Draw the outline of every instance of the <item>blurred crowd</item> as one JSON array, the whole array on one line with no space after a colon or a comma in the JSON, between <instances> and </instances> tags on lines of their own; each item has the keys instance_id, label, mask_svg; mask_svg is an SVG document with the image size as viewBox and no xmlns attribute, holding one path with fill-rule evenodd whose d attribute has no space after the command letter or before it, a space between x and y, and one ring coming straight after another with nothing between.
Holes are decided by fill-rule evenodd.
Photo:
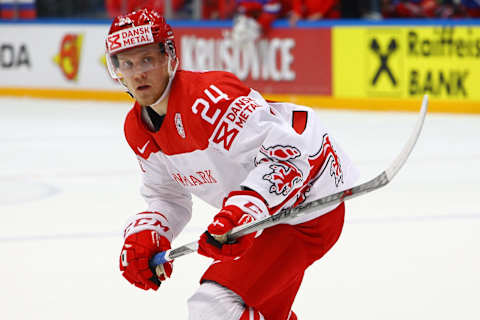
<instances>
[{"instance_id":1,"label":"blurred crowd","mask_svg":"<svg viewBox=\"0 0 480 320\"><path fill-rule=\"evenodd\" d=\"M168 18L183 19L234 19L237 23L246 25L250 24L255 25L247 27L262 33L267 33L275 19L287 19L291 25L295 25L299 20L307 20L311 21L325 19L354 18L372 19L397 18L471 18L480 17L480 0L0 0L0 17L4 19L29 19L38 17L73 18L109 18L139 8L154 7L165 13Z\"/></svg>"}]
</instances>

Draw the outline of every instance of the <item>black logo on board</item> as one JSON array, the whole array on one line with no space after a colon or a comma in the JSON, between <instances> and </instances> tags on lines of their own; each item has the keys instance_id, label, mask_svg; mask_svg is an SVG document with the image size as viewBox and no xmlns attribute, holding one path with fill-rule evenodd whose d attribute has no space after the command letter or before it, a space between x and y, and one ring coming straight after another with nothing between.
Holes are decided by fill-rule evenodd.
<instances>
[{"instance_id":1,"label":"black logo on board","mask_svg":"<svg viewBox=\"0 0 480 320\"><path fill-rule=\"evenodd\" d=\"M380 60L380 65L373 78L371 82L372 86L376 85L379 79L382 74L386 74L390 80L393 86L397 86L397 81L391 69L388 64L388 60L394 52L398 49L398 45L396 39L391 39L388 45L386 50L382 50L378 41L376 38L373 38L370 43L370 48Z\"/></svg>"}]
</instances>

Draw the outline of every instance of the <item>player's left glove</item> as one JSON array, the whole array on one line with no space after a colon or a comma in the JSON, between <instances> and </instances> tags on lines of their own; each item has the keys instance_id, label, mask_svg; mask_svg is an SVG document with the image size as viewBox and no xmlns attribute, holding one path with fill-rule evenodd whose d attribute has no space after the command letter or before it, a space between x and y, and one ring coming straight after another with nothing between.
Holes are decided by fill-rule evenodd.
<instances>
[{"instance_id":1,"label":"player's left glove","mask_svg":"<svg viewBox=\"0 0 480 320\"><path fill-rule=\"evenodd\" d=\"M261 232L254 233L243 236L231 243L225 243L226 240L224 235L234 227L240 225L248 223L268 217L269 211L267 206L263 199L257 192L250 191L237 191L231 192L225 201L223 207L219 213L214 217L214 221L208 226L207 231L200 237L198 252L203 255L218 260L225 261L232 260L244 254L252 245L255 237L259 236Z\"/></svg>"}]
</instances>

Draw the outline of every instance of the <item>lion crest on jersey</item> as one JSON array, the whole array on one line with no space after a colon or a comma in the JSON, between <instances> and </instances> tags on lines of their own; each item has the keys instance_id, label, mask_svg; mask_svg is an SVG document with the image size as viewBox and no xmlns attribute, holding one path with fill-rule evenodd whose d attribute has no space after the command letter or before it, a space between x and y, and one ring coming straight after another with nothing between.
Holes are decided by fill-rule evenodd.
<instances>
[{"instance_id":1,"label":"lion crest on jersey","mask_svg":"<svg viewBox=\"0 0 480 320\"><path fill-rule=\"evenodd\" d=\"M338 187L340 183L343 183L343 172L341 167L339 158L333 147L328 134L323 135L323 141L320 150L314 155L309 157L309 161L311 168L316 166L320 168L317 177L320 177L324 172L330 164L329 171L330 176L334 178L335 186Z\"/></svg>"},{"instance_id":2,"label":"lion crest on jersey","mask_svg":"<svg viewBox=\"0 0 480 320\"><path fill-rule=\"evenodd\" d=\"M260 152L267 158L262 158L259 163L262 162L274 162L268 167L273 170L269 173L263 176L263 178L271 183L270 192L279 195L288 195L292 189L299 185L301 185L303 180L303 174L290 160L297 158L301 155L300 151L296 148L292 146L285 146L277 145L267 148L262 145Z\"/></svg>"}]
</instances>

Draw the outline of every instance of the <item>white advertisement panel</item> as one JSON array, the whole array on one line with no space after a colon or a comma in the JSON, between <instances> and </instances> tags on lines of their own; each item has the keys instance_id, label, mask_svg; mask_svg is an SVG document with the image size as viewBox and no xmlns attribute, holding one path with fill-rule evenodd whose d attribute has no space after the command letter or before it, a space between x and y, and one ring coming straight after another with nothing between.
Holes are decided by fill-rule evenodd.
<instances>
[{"instance_id":1,"label":"white advertisement panel","mask_svg":"<svg viewBox=\"0 0 480 320\"><path fill-rule=\"evenodd\" d=\"M59 25L39 24L14 24L6 23L0 25L0 87L13 88L48 88L92 90L121 90L121 86L111 80L105 67L104 48L105 35L108 31L108 25L93 25L63 24Z\"/></svg>"}]
</instances>

